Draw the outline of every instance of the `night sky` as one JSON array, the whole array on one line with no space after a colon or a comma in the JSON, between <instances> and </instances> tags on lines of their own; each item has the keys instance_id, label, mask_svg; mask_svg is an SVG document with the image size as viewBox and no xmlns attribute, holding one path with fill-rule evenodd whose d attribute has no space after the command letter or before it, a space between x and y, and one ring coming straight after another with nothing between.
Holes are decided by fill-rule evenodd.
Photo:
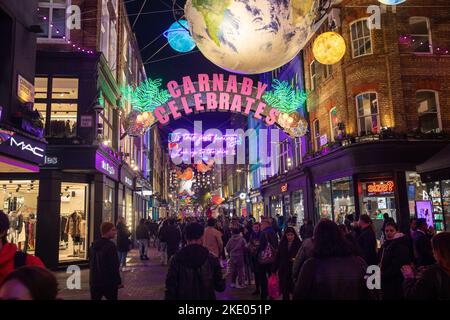
<instances>
[{"instance_id":1,"label":"night sky","mask_svg":"<svg viewBox=\"0 0 450 320\"><path fill-rule=\"evenodd\" d=\"M159 78L163 79L164 86L170 80L181 81L182 77L186 75L196 76L199 73L206 73L210 74L217 72L226 74L227 72L211 63L198 51L197 47L188 54L181 55L175 51L168 45L161 49L167 43L167 39L161 34L175 21L172 9L172 0L125 0L129 16L130 22L136 35L141 51L142 58L145 64L147 75L151 79ZM161 128L164 142L167 137L167 133L179 127L193 129L193 121L202 119L204 130L211 127L222 129L230 128L231 113L204 113L187 117L175 121L171 121L170 124ZM176 0L177 18L181 19L184 13L179 9L184 7L186 0ZM142 6L142 11L137 21L135 21ZM253 76L252 78L257 79L258 77Z\"/></svg>"}]
</instances>

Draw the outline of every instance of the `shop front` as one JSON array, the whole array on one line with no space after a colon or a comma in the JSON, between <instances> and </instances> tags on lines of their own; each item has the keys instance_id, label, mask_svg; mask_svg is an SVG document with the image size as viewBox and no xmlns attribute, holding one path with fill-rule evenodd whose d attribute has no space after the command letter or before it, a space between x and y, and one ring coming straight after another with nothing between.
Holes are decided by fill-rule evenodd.
<instances>
[{"instance_id":1,"label":"shop front","mask_svg":"<svg viewBox=\"0 0 450 320\"><path fill-rule=\"evenodd\" d=\"M102 149L75 147L62 150L52 146L47 151L47 160L39 175L39 179L37 207L37 226L35 232L35 253L43 260L47 267L53 269L61 265L87 263L89 243L100 237L100 226L103 221L115 222L117 215L117 193L119 181L119 159L115 158Z\"/></svg>"},{"instance_id":2,"label":"shop front","mask_svg":"<svg viewBox=\"0 0 450 320\"><path fill-rule=\"evenodd\" d=\"M128 165L123 164L120 171L119 199L121 200L121 210L119 210L119 216L123 217L130 232L134 232L136 225L139 221L139 217L136 217L137 212L137 201L134 195L135 187L135 182L136 178L135 175Z\"/></svg>"},{"instance_id":3,"label":"shop front","mask_svg":"<svg viewBox=\"0 0 450 320\"><path fill-rule=\"evenodd\" d=\"M259 222L264 215L264 206L263 199L259 190L255 190L257 191L252 191L250 194L250 199L251 207L250 205L251 214L256 221Z\"/></svg>"}]
</instances>

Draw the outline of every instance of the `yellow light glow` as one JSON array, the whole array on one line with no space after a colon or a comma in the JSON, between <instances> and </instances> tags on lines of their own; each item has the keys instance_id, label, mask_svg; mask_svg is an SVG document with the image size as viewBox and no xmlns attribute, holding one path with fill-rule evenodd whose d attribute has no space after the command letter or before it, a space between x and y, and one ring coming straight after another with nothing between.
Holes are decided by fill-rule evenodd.
<instances>
[{"instance_id":1,"label":"yellow light glow","mask_svg":"<svg viewBox=\"0 0 450 320\"><path fill-rule=\"evenodd\" d=\"M326 32L319 35L315 40L313 44L313 54L316 60L322 64L331 65L336 63L340 61L344 55L346 50L346 46L345 41L342 36L335 32Z\"/></svg>"}]
</instances>

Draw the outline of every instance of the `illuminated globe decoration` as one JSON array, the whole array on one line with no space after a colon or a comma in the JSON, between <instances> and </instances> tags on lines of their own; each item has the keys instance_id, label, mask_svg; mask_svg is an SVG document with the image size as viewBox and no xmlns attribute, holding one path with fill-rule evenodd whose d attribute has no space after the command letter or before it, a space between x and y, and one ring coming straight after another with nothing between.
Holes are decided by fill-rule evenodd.
<instances>
[{"instance_id":1,"label":"illuminated globe decoration","mask_svg":"<svg viewBox=\"0 0 450 320\"><path fill-rule=\"evenodd\" d=\"M316 60L322 64L329 65L335 64L341 60L344 55L346 50L346 46L345 41L342 36L335 32L326 32L319 35L315 40L312 48L313 54Z\"/></svg>"},{"instance_id":2,"label":"illuminated globe decoration","mask_svg":"<svg viewBox=\"0 0 450 320\"><path fill-rule=\"evenodd\" d=\"M193 39L190 35L188 31L189 27L187 20L182 19L173 23L163 34L168 40L169 45L176 51L183 53L188 52L195 48L195 43Z\"/></svg>"},{"instance_id":3,"label":"illuminated globe decoration","mask_svg":"<svg viewBox=\"0 0 450 320\"><path fill-rule=\"evenodd\" d=\"M379 2L386 5L396 5L406 2L406 0L378 0L378 2Z\"/></svg>"},{"instance_id":4,"label":"illuminated globe decoration","mask_svg":"<svg viewBox=\"0 0 450 320\"><path fill-rule=\"evenodd\" d=\"M252 74L262 73L273 70L291 61L305 45L309 35L313 33L313 25L316 18L316 10L319 0L290 0L284 1L270 0L187 0L185 7L185 16L189 22L191 34L198 48L206 58L223 69L237 73ZM335 0L330 0L333 4Z\"/></svg>"}]
</instances>

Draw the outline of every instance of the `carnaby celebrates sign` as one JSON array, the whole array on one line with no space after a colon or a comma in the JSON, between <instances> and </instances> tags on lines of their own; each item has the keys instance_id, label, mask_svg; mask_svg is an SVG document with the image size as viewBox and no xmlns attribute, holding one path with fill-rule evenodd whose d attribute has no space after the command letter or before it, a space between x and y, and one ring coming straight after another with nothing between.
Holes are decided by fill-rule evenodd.
<instances>
[{"instance_id":1,"label":"carnaby celebrates sign","mask_svg":"<svg viewBox=\"0 0 450 320\"><path fill-rule=\"evenodd\" d=\"M280 111L267 105L261 99L268 85L258 81L255 86L253 79L244 76L241 83L239 83L236 75L229 75L226 80L224 74L213 74L211 78L208 74L199 74L195 80L188 76L183 77L182 82L172 81L168 82L167 88L173 99L168 101L165 105L158 106L154 109L153 113L157 121L163 125L167 125L172 117L175 120L181 118L183 114L188 115L192 113L219 111L239 113L248 116L251 111L254 112L253 117L258 120L263 119L266 125L271 125L275 124L280 113Z\"/></svg>"}]
</instances>

